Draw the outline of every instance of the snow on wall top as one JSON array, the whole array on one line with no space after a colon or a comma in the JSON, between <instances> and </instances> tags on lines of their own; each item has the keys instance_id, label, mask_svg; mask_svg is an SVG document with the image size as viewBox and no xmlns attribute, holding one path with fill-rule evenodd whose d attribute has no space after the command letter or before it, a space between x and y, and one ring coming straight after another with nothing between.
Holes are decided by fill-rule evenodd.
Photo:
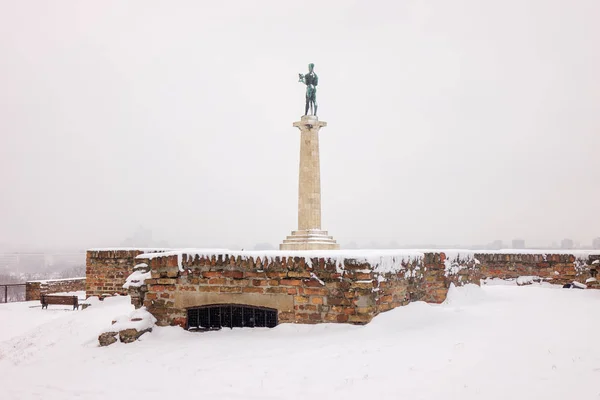
<instances>
[{"instance_id":1,"label":"snow on wall top","mask_svg":"<svg viewBox=\"0 0 600 400\"><path fill-rule=\"evenodd\" d=\"M183 270L182 261L184 253L190 257L209 257L230 256L266 260L271 263L276 257L304 257L308 265L312 267L312 258L323 258L334 260L340 271L343 267L345 259L351 259L361 262L369 263L375 271L382 273L400 271L404 269L402 264L422 259L425 253L445 253L447 261L462 261L476 260L476 254L493 255L497 254L548 255L552 254L565 255L573 255L577 260L587 261L591 255L600 255L600 250L571 250L529 249L472 250L466 249L367 249L325 250L289 251L275 250L253 251L218 249L183 249L106 248L92 250L101 251L138 250L146 252L137 256L137 259L150 259L175 255L178 256L180 270Z\"/></svg>"},{"instance_id":2,"label":"snow on wall top","mask_svg":"<svg viewBox=\"0 0 600 400\"><path fill-rule=\"evenodd\" d=\"M67 281L82 280L86 280L86 277L76 277L74 278L67 278L55 279L35 280L26 281L29 283L29 282L36 283L43 283L56 282Z\"/></svg>"},{"instance_id":3,"label":"snow on wall top","mask_svg":"<svg viewBox=\"0 0 600 400\"><path fill-rule=\"evenodd\" d=\"M153 248L133 247L112 247L108 248L91 248L86 251L141 251L145 253L155 253L159 252L172 251L177 249L169 248Z\"/></svg>"},{"instance_id":4,"label":"snow on wall top","mask_svg":"<svg viewBox=\"0 0 600 400\"><path fill-rule=\"evenodd\" d=\"M177 255L178 257L180 270L183 270L182 261L184 254L191 258L196 256L208 258L212 257L225 256L241 257L242 259L257 258L271 262L278 257L303 257L308 265L312 268L312 259L317 258L324 258L334 260L339 270L343 267L344 259L351 259L360 262L368 263L378 272L382 273L403 270L402 262L407 263L415 260L419 260L424 256L423 252L412 250L318 250L296 251L267 250L263 251L235 251L224 249L181 249L162 253L150 253L142 254L136 257L138 259L149 259Z\"/></svg>"}]
</instances>

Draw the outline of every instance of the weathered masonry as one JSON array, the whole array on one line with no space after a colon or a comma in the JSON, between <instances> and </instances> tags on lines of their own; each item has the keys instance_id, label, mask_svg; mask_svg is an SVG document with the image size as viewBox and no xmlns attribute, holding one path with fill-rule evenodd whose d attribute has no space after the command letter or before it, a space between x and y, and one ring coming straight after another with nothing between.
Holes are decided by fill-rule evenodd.
<instances>
[{"instance_id":1,"label":"weathered masonry","mask_svg":"<svg viewBox=\"0 0 600 400\"><path fill-rule=\"evenodd\" d=\"M41 299L41 295L65 292L71 292L84 291L86 284L86 277L80 278L73 278L49 280L27 281L26 284L26 300L28 301Z\"/></svg>"},{"instance_id":2,"label":"weathered masonry","mask_svg":"<svg viewBox=\"0 0 600 400\"><path fill-rule=\"evenodd\" d=\"M243 252L208 250L165 251L157 252L139 250L93 250L88 252L88 270L87 295L127 294L121 286L136 265L143 265L148 274L143 284L128 288L136 307L145 306L157 319L157 325L177 325L189 329L214 329L240 326L267 327L282 323L315 323L328 322L366 324L379 313L416 301L439 303L445 299L450 284L479 283L482 278L514 278L525 275L538 276L553 283L590 282L590 287L596 287L595 278L600 261L600 252L548 254L542 253L514 254L495 252L481 254L465 251L431 252L407 251L299 251Z\"/></svg>"},{"instance_id":3,"label":"weathered masonry","mask_svg":"<svg viewBox=\"0 0 600 400\"><path fill-rule=\"evenodd\" d=\"M145 281L147 291L143 303L156 318L158 325L200 326L196 322L196 308L211 306L214 314L204 314L206 319L212 315L219 319L219 326L238 325L241 320L255 325L258 320L248 316L257 309L276 311L276 323L292 322L303 323L336 322L367 323L379 313L413 301L439 302L444 301L449 283L445 275L445 261L441 254L428 254L421 258L417 253L395 257L391 255L384 257L389 271L367 259L310 257L310 253L300 256L259 256L239 254L198 254L166 253L141 255L137 258L150 266L151 278ZM476 269L476 263L466 265L465 271ZM238 322L232 321L238 309ZM234 309L228 311L227 305L235 305Z\"/></svg>"},{"instance_id":4,"label":"weathered masonry","mask_svg":"<svg viewBox=\"0 0 600 400\"><path fill-rule=\"evenodd\" d=\"M165 249L117 249L98 249L88 250L86 256L86 280L85 285L86 297L97 296L101 298L104 296L112 296L116 294L126 295L128 291L122 287L127 278L133 271L133 267L137 264L136 257L142 254L150 252L155 253L167 250Z\"/></svg>"}]
</instances>

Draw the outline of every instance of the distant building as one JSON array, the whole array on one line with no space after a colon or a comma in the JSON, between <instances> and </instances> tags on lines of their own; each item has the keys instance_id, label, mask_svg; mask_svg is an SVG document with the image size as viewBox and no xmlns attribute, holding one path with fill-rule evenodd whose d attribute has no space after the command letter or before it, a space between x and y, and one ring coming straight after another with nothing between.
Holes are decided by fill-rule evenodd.
<instances>
[{"instance_id":1,"label":"distant building","mask_svg":"<svg viewBox=\"0 0 600 400\"><path fill-rule=\"evenodd\" d=\"M573 240L569 239L563 239L561 242L561 249L565 249L567 250L572 249L574 248L574 244Z\"/></svg>"},{"instance_id":2,"label":"distant building","mask_svg":"<svg viewBox=\"0 0 600 400\"><path fill-rule=\"evenodd\" d=\"M521 239L513 239L512 242L512 248L515 249L525 249L525 240Z\"/></svg>"},{"instance_id":3,"label":"distant building","mask_svg":"<svg viewBox=\"0 0 600 400\"><path fill-rule=\"evenodd\" d=\"M600 237L598 237L593 240L592 245L593 249L600 249Z\"/></svg>"}]
</instances>

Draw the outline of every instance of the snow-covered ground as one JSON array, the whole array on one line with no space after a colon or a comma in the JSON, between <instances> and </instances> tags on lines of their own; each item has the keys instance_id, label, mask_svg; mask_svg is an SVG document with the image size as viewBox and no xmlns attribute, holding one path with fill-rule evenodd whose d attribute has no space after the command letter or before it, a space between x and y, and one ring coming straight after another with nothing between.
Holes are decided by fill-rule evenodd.
<instances>
[{"instance_id":1,"label":"snow-covered ground","mask_svg":"<svg viewBox=\"0 0 600 400\"><path fill-rule=\"evenodd\" d=\"M273 329L237 329L206 333L191 333L175 327L157 328L134 343L98 348L97 336L115 316L130 313L129 297L109 298L83 311L70 311L68 307L54 306L42 311L38 302L0 304L0 398L60 400L69 399L207 399L462 399L600 399L600 348L597 343L600 332L600 290L563 289L546 284L521 287L493 282L481 287L451 288L446 304L432 305L418 302L380 315L368 326L324 324L311 326L285 324Z\"/></svg>"}]
</instances>

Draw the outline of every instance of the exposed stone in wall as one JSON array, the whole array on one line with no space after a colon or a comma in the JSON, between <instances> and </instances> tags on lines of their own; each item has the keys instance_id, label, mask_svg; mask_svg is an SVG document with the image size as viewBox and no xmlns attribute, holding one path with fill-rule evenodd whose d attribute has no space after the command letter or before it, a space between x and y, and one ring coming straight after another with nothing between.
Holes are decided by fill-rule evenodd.
<instances>
[{"instance_id":1,"label":"exposed stone in wall","mask_svg":"<svg viewBox=\"0 0 600 400\"><path fill-rule=\"evenodd\" d=\"M160 250L129 249L127 250L88 250L86 256L86 297L95 296L111 296L117 294L126 295L128 291L122 287L127 278L133 271L134 266L138 263L135 259L137 256L146 252L160 252Z\"/></svg>"},{"instance_id":2,"label":"exposed stone in wall","mask_svg":"<svg viewBox=\"0 0 600 400\"><path fill-rule=\"evenodd\" d=\"M520 276L538 276L553 284L561 284L570 283L576 281L583 283L594 274L598 264L591 264L596 260L600 258L600 255L591 255L588 260L577 259L574 255L564 254L475 254L475 258L481 263L481 274L483 278L499 278L501 279L516 278Z\"/></svg>"},{"instance_id":3,"label":"exposed stone in wall","mask_svg":"<svg viewBox=\"0 0 600 400\"><path fill-rule=\"evenodd\" d=\"M452 283L456 286L461 286L470 283L479 285L480 280L483 278L481 261L475 256L467 254L463 255L459 254L447 257L446 258L445 253L441 253L441 260L444 264L445 277L448 283Z\"/></svg>"},{"instance_id":4,"label":"exposed stone in wall","mask_svg":"<svg viewBox=\"0 0 600 400\"><path fill-rule=\"evenodd\" d=\"M280 322L314 323L325 322L346 322L360 324L368 323L378 313L419 300L440 303L445 299L449 285L445 271L444 254L426 254L424 258L406 262L396 271L380 273L369 263L346 258L341 266L334 260L323 258L314 258L308 264L304 257L283 257L266 260L229 256L207 257L182 255L181 264L183 271L179 269L178 255L171 255L149 259L152 277L146 280L147 290L144 305L158 320L157 325L176 325L185 326L187 315L186 308L211 304L243 304L277 309Z\"/></svg>"},{"instance_id":5,"label":"exposed stone in wall","mask_svg":"<svg viewBox=\"0 0 600 400\"><path fill-rule=\"evenodd\" d=\"M226 303L234 303L276 308L280 322L293 322L314 323L326 321L366 323L372 318L375 305L372 294L374 286L369 274L353 276L364 280L352 280L339 272L334 261L313 259L313 269L308 267L304 258L291 257L269 261L236 258L227 256L209 259L197 256L193 259L184 255L182 261L183 271L179 271L177 256L155 258L149 261L153 278L146 281L148 288L144 304L158 320L157 325L186 325L186 308L200 305ZM354 265L350 268L365 269L363 265Z\"/></svg>"},{"instance_id":6,"label":"exposed stone in wall","mask_svg":"<svg viewBox=\"0 0 600 400\"><path fill-rule=\"evenodd\" d=\"M141 282L134 281L126 288L131 299L132 306L133 304L136 309L143 307L145 295L147 291L147 286L143 281L139 281ZM136 270L137 271L143 274L149 272L150 268L146 263L139 263L134 268L134 274ZM127 280L129 281L132 275L131 274Z\"/></svg>"},{"instance_id":7,"label":"exposed stone in wall","mask_svg":"<svg viewBox=\"0 0 600 400\"><path fill-rule=\"evenodd\" d=\"M47 280L37 281L30 281L26 282L26 301L36 300L40 300L42 294L47 294L67 292L71 292L84 291L86 288L86 278L74 278L70 279Z\"/></svg>"},{"instance_id":8,"label":"exposed stone in wall","mask_svg":"<svg viewBox=\"0 0 600 400\"><path fill-rule=\"evenodd\" d=\"M97 273L94 284L87 285L98 293L123 292L122 285L137 263L146 262L150 269L150 278L145 280L145 284L129 292L137 309L143 304L157 320L157 324L187 326L187 308L218 304L238 304L277 309L279 322L311 323L330 322L364 324L380 313L416 301L439 303L445 301L450 285L478 284L482 278L516 278L520 276L537 276L556 284L570 283L575 280L582 282L594 275L599 264L600 254L584 260L571 255L541 254L477 254L470 252L459 254L455 252L423 253L406 257L395 258L392 265L377 264L378 255L368 261L347 258L309 257L289 255L273 256L248 255L244 253L206 254L171 253L143 255L141 251L116 251L88 252L88 271ZM119 277L114 271L124 271ZM590 287L599 287L592 281ZM111 279L110 286L104 283Z\"/></svg>"}]
</instances>

